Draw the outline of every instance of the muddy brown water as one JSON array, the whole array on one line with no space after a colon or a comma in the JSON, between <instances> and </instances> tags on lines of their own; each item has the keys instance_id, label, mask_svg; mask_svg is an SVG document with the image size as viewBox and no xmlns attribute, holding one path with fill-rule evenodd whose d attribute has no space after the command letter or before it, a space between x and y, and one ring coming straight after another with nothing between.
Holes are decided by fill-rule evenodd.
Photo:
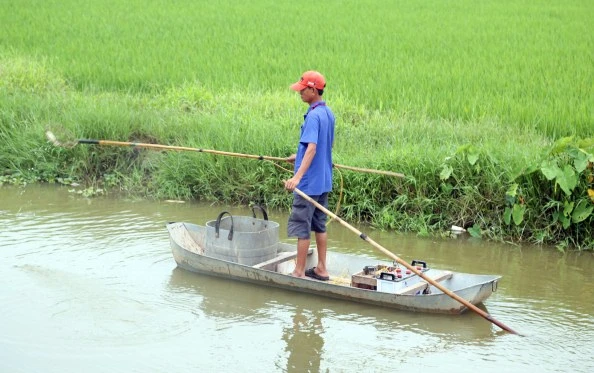
<instances>
[{"instance_id":1,"label":"muddy brown water","mask_svg":"<svg viewBox=\"0 0 594 373\"><path fill-rule=\"evenodd\" d=\"M103 198L87 199L65 187L36 185L24 187L0 187L0 372L172 372L176 371L261 372L375 372L398 371L450 372L594 372L594 258L592 253L560 253L550 247L502 245L460 237L453 239L426 239L356 227L405 260L420 259L434 267L472 273L493 273L503 275L497 291L484 304L486 311L524 336L510 335L472 312L456 316L419 314L329 299L197 275L177 268L171 254L165 222L188 221L203 225L225 209L237 215L250 215L250 209L243 207ZM336 222L329 225L330 249L386 260L378 251ZM281 240L286 241L286 212L269 211L270 219L281 223Z\"/></svg>"}]
</instances>

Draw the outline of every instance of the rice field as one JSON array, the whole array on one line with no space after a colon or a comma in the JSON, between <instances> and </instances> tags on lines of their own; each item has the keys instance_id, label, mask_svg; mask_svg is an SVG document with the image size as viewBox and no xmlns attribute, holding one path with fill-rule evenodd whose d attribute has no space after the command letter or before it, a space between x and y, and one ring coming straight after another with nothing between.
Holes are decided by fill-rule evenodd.
<instances>
[{"instance_id":1,"label":"rice field","mask_svg":"<svg viewBox=\"0 0 594 373\"><path fill-rule=\"evenodd\" d=\"M471 123L488 119L507 127L535 128L551 137L593 133L594 34L594 4L585 0L548 1L541 0L453 1L358 1L291 2L267 0L243 1L108 1L4 1L0 16L3 29L0 45L4 55L10 51L20 57L47 61L49 67L65 78L69 85L78 89L132 92L158 91L185 82L201 83L214 92L233 90L249 92L268 91L281 92L306 69L318 69L327 75L329 91L355 106L403 115L424 116L433 119L463 120Z\"/></svg>"}]
</instances>

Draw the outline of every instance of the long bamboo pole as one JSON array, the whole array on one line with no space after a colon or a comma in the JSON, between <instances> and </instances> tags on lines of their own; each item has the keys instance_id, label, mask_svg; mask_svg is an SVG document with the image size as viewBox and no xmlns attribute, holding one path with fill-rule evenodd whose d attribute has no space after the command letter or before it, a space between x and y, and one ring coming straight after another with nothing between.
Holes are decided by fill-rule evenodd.
<instances>
[{"instance_id":1,"label":"long bamboo pole","mask_svg":"<svg viewBox=\"0 0 594 373\"><path fill-rule=\"evenodd\" d=\"M349 224L304 193L295 187L294 191L302 197L307 200L323 212L340 222L344 226L356 234L362 239L381 251L382 252L420 277L424 280L437 288L447 295L454 299L492 323L500 327L500 328L513 334L518 334L517 332L493 318L487 313L461 297L454 293L420 271L374 241L366 235Z\"/></svg>"},{"instance_id":2,"label":"long bamboo pole","mask_svg":"<svg viewBox=\"0 0 594 373\"><path fill-rule=\"evenodd\" d=\"M227 156L249 158L261 160L278 161L288 162L287 158L269 156L246 154L190 147L144 143L132 142L127 142L108 140L80 139L76 141L79 144L90 144L104 146L120 146L167 150L200 152L218 155ZM403 178L406 175L389 171L378 170L348 166L337 164L333 164L333 167L353 171L371 173ZM46 131L46 135L52 143L59 146L61 145L51 131Z\"/></svg>"}]
</instances>

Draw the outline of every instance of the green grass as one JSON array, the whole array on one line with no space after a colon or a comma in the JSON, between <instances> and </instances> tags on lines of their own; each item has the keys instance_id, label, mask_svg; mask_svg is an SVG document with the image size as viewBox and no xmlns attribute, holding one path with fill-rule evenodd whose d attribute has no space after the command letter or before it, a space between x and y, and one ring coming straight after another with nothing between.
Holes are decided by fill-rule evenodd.
<instances>
[{"instance_id":1,"label":"green grass","mask_svg":"<svg viewBox=\"0 0 594 373\"><path fill-rule=\"evenodd\" d=\"M205 154L148 152L124 148L75 147L71 149L55 148L45 141L43 130L50 127L62 140L88 138L159 143L282 157L294 152L304 105L288 87L306 69L319 69L329 80L325 96L337 117L335 163L400 172L408 176L404 180L344 171L336 172L335 189L344 181L342 212L347 219L368 221L379 227L424 233L445 231L450 225L481 226L486 237L552 243L567 243L589 248L588 229L562 231L540 222L549 211L544 207L551 201L563 202L555 183L551 189L541 175L523 173L528 166L539 166L556 140L565 136L594 137L594 26L594 2L573 0L553 3L544 1L328 1L324 2L224 1L214 3L190 1L108 1L99 3L88 1L5 1L0 10L0 127L0 180L18 182L69 180L160 198L192 198L240 203L264 202L273 207L287 208L291 198L278 186L287 173L271 164L252 160L223 158ZM526 215L528 226L507 226L501 221L508 188L520 179L523 194L533 205ZM479 163L470 166L458 149L470 145L479 150ZM450 180L439 178L443 168L452 166L454 170ZM579 193L591 187L585 174Z\"/></svg>"},{"instance_id":2,"label":"green grass","mask_svg":"<svg viewBox=\"0 0 594 373\"><path fill-rule=\"evenodd\" d=\"M131 92L159 90L188 81L201 83L215 91L239 89L247 92L265 90L281 91L306 68L318 69L327 75L331 93L343 96L351 104L403 114L423 115L433 119L448 119L474 122L489 119L507 127L535 128L552 137L591 132L593 115L592 94L594 46L594 5L586 0L551 1L402 1L386 2L369 0L312 2L244 1L203 2L189 1L124 1L108 0L100 3L85 1L37 1L29 2L5 1L0 14L0 23L4 25L0 47L25 58L44 59L75 88Z\"/></svg>"}]
</instances>

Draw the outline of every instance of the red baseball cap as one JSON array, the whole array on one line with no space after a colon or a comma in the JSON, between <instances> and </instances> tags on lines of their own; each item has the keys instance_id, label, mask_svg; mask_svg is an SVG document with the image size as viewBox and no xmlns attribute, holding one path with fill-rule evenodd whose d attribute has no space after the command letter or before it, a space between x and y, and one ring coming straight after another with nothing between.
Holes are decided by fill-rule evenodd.
<instances>
[{"instance_id":1,"label":"red baseball cap","mask_svg":"<svg viewBox=\"0 0 594 373\"><path fill-rule=\"evenodd\" d=\"M300 91L308 87L312 87L320 90L325 88L326 83L325 79L322 74L316 71L308 71L304 72L299 81L295 83L290 86L291 90Z\"/></svg>"}]
</instances>

